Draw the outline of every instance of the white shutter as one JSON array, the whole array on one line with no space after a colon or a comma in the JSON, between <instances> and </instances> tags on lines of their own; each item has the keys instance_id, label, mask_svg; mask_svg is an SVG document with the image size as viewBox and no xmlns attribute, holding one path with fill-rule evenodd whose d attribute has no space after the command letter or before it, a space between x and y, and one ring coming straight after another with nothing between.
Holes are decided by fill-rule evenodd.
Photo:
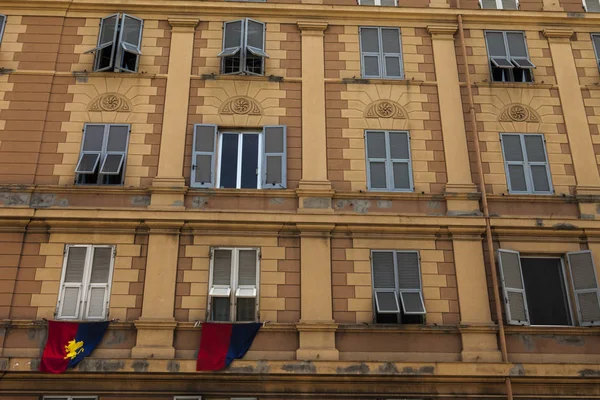
<instances>
[{"instance_id":1,"label":"white shutter","mask_svg":"<svg viewBox=\"0 0 600 400\"><path fill-rule=\"evenodd\" d=\"M529 189L528 180L522 146L521 135L515 134L501 134L501 139L507 179L507 182L509 193L528 193Z\"/></svg>"},{"instance_id":2,"label":"white shutter","mask_svg":"<svg viewBox=\"0 0 600 400\"><path fill-rule=\"evenodd\" d=\"M88 286L86 314L86 319L105 319L107 315L109 299L109 291L113 261L113 248L106 246L95 246L93 249L92 264L90 276L90 282Z\"/></svg>"},{"instance_id":3,"label":"white shutter","mask_svg":"<svg viewBox=\"0 0 600 400\"><path fill-rule=\"evenodd\" d=\"M265 126L263 129L264 134L263 164L262 188L266 189L273 188L286 188L286 167L287 163L286 144L286 126Z\"/></svg>"},{"instance_id":4,"label":"white shutter","mask_svg":"<svg viewBox=\"0 0 600 400\"><path fill-rule=\"evenodd\" d=\"M580 325L585 326L600 325L600 292L594 263L591 251L587 251L571 252L567 253L568 260L571 277L571 281L573 288L576 301Z\"/></svg>"},{"instance_id":5,"label":"white shutter","mask_svg":"<svg viewBox=\"0 0 600 400\"><path fill-rule=\"evenodd\" d=\"M413 314L422 315L426 313L422 292L419 253L415 251L402 251L396 252L398 271L398 286L401 303L405 314L409 315Z\"/></svg>"},{"instance_id":6,"label":"white shutter","mask_svg":"<svg viewBox=\"0 0 600 400\"><path fill-rule=\"evenodd\" d=\"M373 287L376 310L377 313L386 314L398 314L400 310L397 295L394 262L394 252L390 251L373 251L371 257L372 257L373 279Z\"/></svg>"},{"instance_id":7,"label":"white shutter","mask_svg":"<svg viewBox=\"0 0 600 400\"><path fill-rule=\"evenodd\" d=\"M543 135L535 134L527 134L523 136L523 141L526 152L528 167L531 179L531 191L535 193L552 193L552 189L550 171L546 154Z\"/></svg>"},{"instance_id":8,"label":"white shutter","mask_svg":"<svg viewBox=\"0 0 600 400\"><path fill-rule=\"evenodd\" d=\"M497 9L497 5L496 0L480 0L480 8L485 9Z\"/></svg>"},{"instance_id":9,"label":"white shutter","mask_svg":"<svg viewBox=\"0 0 600 400\"><path fill-rule=\"evenodd\" d=\"M587 12L600 12L600 1L598 0L584 0L584 7Z\"/></svg>"},{"instance_id":10,"label":"white shutter","mask_svg":"<svg viewBox=\"0 0 600 400\"><path fill-rule=\"evenodd\" d=\"M530 325L526 296L520 260L520 253L516 251L506 250L498 250L498 260L501 274L507 322L514 325Z\"/></svg>"},{"instance_id":11,"label":"white shutter","mask_svg":"<svg viewBox=\"0 0 600 400\"><path fill-rule=\"evenodd\" d=\"M516 0L501 0L502 5L502 9L509 10L517 10L518 8L518 1Z\"/></svg>"},{"instance_id":12,"label":"white shutter","mask_svg":"<svg viewBox=\"0 0 600 400\"><path fill-rule=\"evenodd\" d=\"M81 305L83 297L84 275L88 249L88 246L67 246L65 254L66 256L64 261L61 288L57 310L57 319L79 319L80 315Z\"/></svg>"}]
</instances>

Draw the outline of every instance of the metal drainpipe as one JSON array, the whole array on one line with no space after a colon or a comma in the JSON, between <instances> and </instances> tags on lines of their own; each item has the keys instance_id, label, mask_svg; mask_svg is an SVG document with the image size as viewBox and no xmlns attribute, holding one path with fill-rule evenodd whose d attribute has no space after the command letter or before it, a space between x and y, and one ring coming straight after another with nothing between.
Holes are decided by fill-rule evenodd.
<instances>
[{"instance_id":1,"label":"metal drainpipe","mask_svg":"<svg viewBox=\"0 0 600 400\"><path fill-rule=\"evenodd\" d=\"M477 173L479 178L484 221L485 219L485 234L490 263L493 292L497 322L499 330L498 334L503 362L508 363L508 357L504 327L497 275L497 268L494 253L491 225L482 165L480 148L476 118L471 82L471 78L468 65L466 48L464 34L462 15L458 13L457 17L459 37L465 70L471 125L476 155ZM507 376L505 381L506 385L506 392L508 400L513 400L512 385L510 376ZM456 0L458 9L460 9L460 0Z\"/></svg>"}]
</instances>

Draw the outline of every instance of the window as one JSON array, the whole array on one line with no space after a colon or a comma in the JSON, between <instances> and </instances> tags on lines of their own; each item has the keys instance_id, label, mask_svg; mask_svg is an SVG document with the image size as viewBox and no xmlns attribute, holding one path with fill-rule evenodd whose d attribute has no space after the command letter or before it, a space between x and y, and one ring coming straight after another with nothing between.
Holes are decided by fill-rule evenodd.
<instances>
[{"instance_id":1,"label":"window","mask_svg":"<svg viewBox=\"0 0 600 400\"><path fill-rule=\"evenodd\" d=\"M141 50L141 45L143 25L143 20L126 14L115 14L101 19L97 46L84 53L95 53L95 59L93 69L94 72L107 71L114 71L137 72Z\"/></svg>"},{"instance_id":2,"label":"window","mask_svg":"<svg viewBox=\"0 0 600 400\"><path fill-rule=\"evenodd\" d=\"M372 250L371 256L373 275L373 293L375 316L375 323L422 323L426 312L423 299L422 291L419 253L415 251L378 251Z\"/></svg>"},{"instance_id":3,"label":"window","mask_svg":"<svg viewBox=\"0 0 600 400\"><path fill-rule=\"evenodd\" d=\"M58 305L56 314L58 319L67 320L103 320L107 318L111 279L114 261L114 247L106 245L66 245L65 256L62 274Z\"/></svg>"},{"instance_id":4,"label":"window","mask_svg":"<svg viewBox=\"0 0 600 400\"><path fill-rule=\"evenodd\" d=\"M361 69L363 79L364 78L404 79L402 60L400 33L400 29L396 28L368 27L360 27Z\"/></svg>"},{"instance_id":5,"label":"window","mask_svg":"<svg viewBox=\"0 0 600 400\"><path fill-rule=\"evenodd\" d=\"M491 72L491 80L495 82L533 82L533 78L532 69L536 67L529 59L524 32L502 31L486 31L485 33Z\"/></svg>"},{"instance_id":6,"label":"window","mask_svg":"<svg viewBox=\"0 0 600 400\"><path fill-rule=\"evenodd\" d=\"M568 277L565 273L563 258L523 257L518 251L504 250L499 250L498 254L506 311L506 317L509 324L522 325L573 325L570 302L571 296L575 299L579 324L583 326L600 325L600 292L591 251L570 252L566 254L570 273ZM572 290L572 295L568 291L569 285ZM570 279L570 285L566 282Z\"/></svg>"},{"instance_id":7,"label":"window","mask_svg":"<svg viewBox=\"0 0 600 400\"><path fill-rule=\"evenodd\" d=\"M505 163L505 169L508 183L509 193L516 194L552 194L553 192L550 173L543 134L501 134L502 147Z\"/></svg>"},{"instance_id":8,"label":"window","mask_svg":"<svg viewBox=\"0 0 600 400\"><path fill-rule=\"evenodd\" d=\"M395 6L397 5L396 0L357 0L359 1L359 5L366 5L385 6Z\"/></svg>"},{"instance_id":9,"label":"window","mask_svg":"<svg viewBox=\"0 0 600 400\"><path fill-rule=\"evenodd\" d=\"M244 132L228 131L218 132L216 125L210 125L196 124L193 146L191 181L191 187L210 188L236 188L241 189L248 188L269 189L286 188L286 126L265 126L261 132Z\"/></svg>"},{"instance_id":10,"label":"window","mask_svg":"<svg viewBox=\"0 0 600 400\"><path fill-rule=\"evenodd\" d=\"M480 7L483 9L491 9L518 10L519 6L518 0L480 0Z\"/></svg>"},{"instance_id":11,"label":"window","mask_svg":"<svg viewBox=\"0 0 600 400\"><path fill-rule=\"evenodd\" d=\"M4 15L0 14L0 45L2 42L2 40L6 24L7 19L6 15Z\"/></svg>"},{"instance_id":12,"label":"window","mask_svg":"<svg viewBox=\"0 0 600 400\"><path fill-rule=\"evenodd\" d=\"M258 249L246 248L216 248L211 250L211 262L210 271L208 317L209 321L256 321L258 309L258 295L259 253Z\"/></svg>"},{"instance_id":13,"label":"window","mask_svg":"<svg viewBox=\"0 0 600 400\"><path fill-rule=\"evenodd\" d=\"M598 33L594 33L596 34L591 34L591 36L595 53L596 59L599 66L600 68L600 34Z\"/></svg>"},{"instance_id":14,"label":"window","mask_svg":"<svg viewBox=\"0 0 600 400\"><path fill-rule=\"evenodd\" d=\"M105 124L86 124L84 128L84 132L80 157L75 170L77 184L108 184L119 185L123 183L129 133L130 129L129 125Z\"/></svg>"},{"instance_id":15,"label":"window","mask_svg":"<svg viewBox=\"0 0 600 400\"><path fill-rule=\"evenodd\" d=\"M409 133L405 131L365 131L366 143L367 179L368 189L374 191L413 191L413 186L410 153L410 142Z\"/></svg>"},{"instance_id":16,"label":"window","mask_svg":"<svg viewBox=\"0 0 600 400\"><path fill-rule=\"evenodd\" d=\"M217 55L222 58L221 74L241 74L264 75L264 59L269 57L265 52L265 24L261 22L246 18L241 20L232 21L224 23L223 46L223 51Z\"/></svg>"},{"instance_id":17,"label":"window","mask_svg":"<svg viewBox=\"0 0 600 400\"><path fill-rule=\"evenodd\" d=\"M583 0L583 6L586 12L600 12L600 1L598 0Z\"/></svg>"}]
</instances>

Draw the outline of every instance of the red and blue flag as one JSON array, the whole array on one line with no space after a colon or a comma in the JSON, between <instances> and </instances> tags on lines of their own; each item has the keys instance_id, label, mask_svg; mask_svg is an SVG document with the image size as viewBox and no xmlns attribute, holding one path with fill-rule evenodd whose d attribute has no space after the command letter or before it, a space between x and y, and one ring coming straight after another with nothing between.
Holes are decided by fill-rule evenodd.
<instances>
[{"instance_id":1,"label":"red and blue flag","mask_svg":"<svg viewBox=\"0 0 600 400\"><path fill-rule=\"evenodd\" d=\"M88 322L84 323L74 322L70 322L48 321L48 336L40 364L39 370L48 373L62 373L68 368L73 368L86 357L90 355L101 341L108 326L109 321L99 322Z\"/></svg>"},{"instance_id":2,"label":"red and blue flag","mask_svg":"<svg viewBox=\"0 0 600 400\"><path fill-rule=\"evenodd\" d=\"M216 323L203 323L196 371L214 371L223 369L228 367L234 359L242 359L250 347L262 324L263 323L244 323L238 324Z\"/></svg>"}]
</instances>

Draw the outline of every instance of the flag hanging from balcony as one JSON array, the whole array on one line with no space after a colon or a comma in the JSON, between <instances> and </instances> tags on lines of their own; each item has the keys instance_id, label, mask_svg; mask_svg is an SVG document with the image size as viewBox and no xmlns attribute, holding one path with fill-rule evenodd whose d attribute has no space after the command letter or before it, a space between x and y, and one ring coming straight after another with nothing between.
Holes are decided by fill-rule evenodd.
<instances>
[{"instance_id":1,"label":"flag hanging from balcony","mask_svg":"<svg viewBox=\"0 0 600 400\"><path fill-rule=\"evenodd\" d=\"M88 322L84 323L72 322L48 321L48 335L46 345L42 357L39 369L41 372L52 373L62 373L68 368L73 368L86 357L90 355L101 341L108 326L109 321L99 322Z\"/></svg>"},{"instance_id":2,"label":"flag hanging from balcony","mask_svg":"<svg viewBox=\"0 0 600 400\"><path fill-rule=\"evenodd\" d=\"M214 371L223 369L228 367L234 359L242 359L252 344L255 337L263 323L245 323L237 324L215 323L203 323L197 362L197 371Z\"/></svg>"}]
</instances>

